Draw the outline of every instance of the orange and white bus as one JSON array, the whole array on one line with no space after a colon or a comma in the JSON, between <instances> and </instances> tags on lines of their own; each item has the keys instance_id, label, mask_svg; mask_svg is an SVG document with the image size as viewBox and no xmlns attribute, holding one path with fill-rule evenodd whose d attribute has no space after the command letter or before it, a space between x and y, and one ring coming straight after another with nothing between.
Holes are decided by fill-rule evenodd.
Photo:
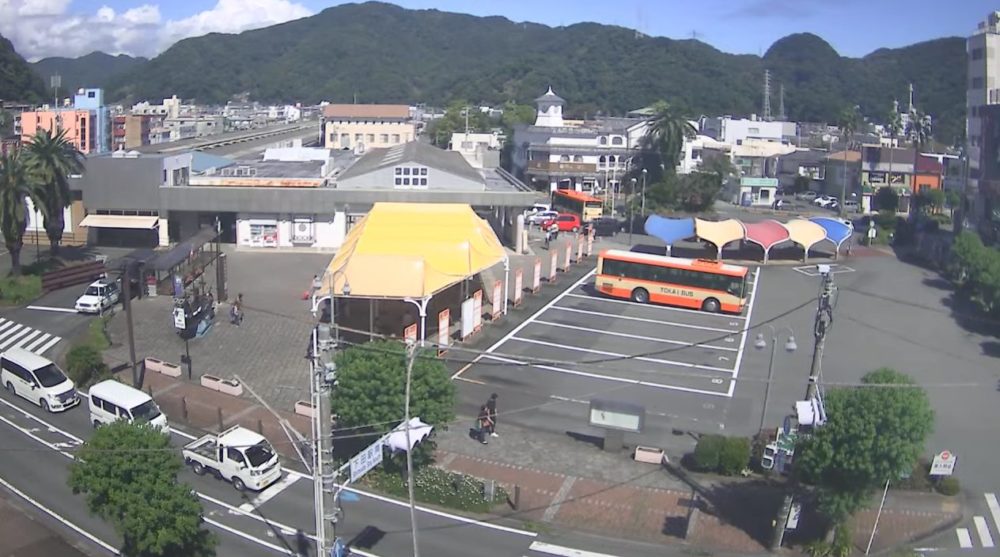
<instances>
[{"instance_id":1,"label":"orange and white bus","mask_svg":"<svg viewBox=\"0 0 1000 557\"><path fill-rule=\"evenodd\" d=\"M561 212L572 213L580 217L582 223L586 223L603 216L603 201L600 199L591 195L573 190L555 190L552 195L552 209Z\"/></svg>"},{"instance_id":2,"label":"orange and white bus","mask_svg":"<svg viewBox=\"0 0 1000 557\"><path fill-rule=\"evenodd\" d=\"M707 260L670 257L620 250L605 250L599 255L596 282L596 289L605 295L628 299L640 303L651 302L716 312L742 313L747 301L747 280L750 270L746 267Z\"/></svg>"}]
</instances>

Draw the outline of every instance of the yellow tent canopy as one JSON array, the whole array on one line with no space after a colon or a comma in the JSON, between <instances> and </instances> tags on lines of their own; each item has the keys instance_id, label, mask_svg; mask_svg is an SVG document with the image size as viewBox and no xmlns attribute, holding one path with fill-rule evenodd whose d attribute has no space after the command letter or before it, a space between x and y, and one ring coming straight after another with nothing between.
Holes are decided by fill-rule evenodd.
<instances>
[{"instance_id":1,"label":"yellow tent canopy","mask_svg":"<svg viewBox=\"0 0 1000 557\"><path fill-rule=\"evenodd\" d=\"M506 252L490 225L476 214L469 205L422 203L376 203L370 212L351 229L339 251L328 266L322 278L323 285L316 296L322 298L330 295L332 286L334 296L345 296L344 285L348 284L348 295L362 298L419 299L427 298L464 279L507 259Z\"/></svg>"}]
</instances>

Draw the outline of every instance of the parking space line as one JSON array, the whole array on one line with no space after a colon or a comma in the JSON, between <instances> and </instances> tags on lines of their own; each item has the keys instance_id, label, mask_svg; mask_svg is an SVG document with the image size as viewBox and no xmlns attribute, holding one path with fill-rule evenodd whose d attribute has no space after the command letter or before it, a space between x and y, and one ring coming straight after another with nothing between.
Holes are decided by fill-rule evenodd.
<instances>
[{"instance_id":1,"label":"parking space line","mask_svg":"<svg viewBox=\"0 0 1000 557\"><path fill-rule=\"evenodd\" d=\"M732 375L734 370L692 363L641 356L632 355L600 350L591 349L539 340L515 336L510 339L511 340L574 351L600 355L609 357L641 361L663 365L673 366L717 372Z\"/></svg>"},{"instance_id":2,"label":"parking space line","mask_svg":"<svg viewBox=\"0 0 1000 557\"><path fill-rule=\"evenodd\" d=\"M735 390L744 352L745 345L749 330L753 325L751 319L753 309L755 305L757 288L760 281L761 268L759 266L754 275L753 285L750 296L746 316L746 325L743 329L740 341L735 364L734 363L733 373L728 392L729 397L733 396Z\"/></svg>"},{"instance_id":3,"label":"parking space line","mask_svg":"<svg viewBox=\"0 0 1000 557\"><path fill-rule=\"evenodd\" d=\"M588 378L604 380L641 386L645 386L668 390L687 392L728 398L731 396L726 393L715 391L710 391L651 382L642 380L623 378L573 370L556 366L541 364L533 364L509 358L502 357L491 354L487 354L482 357L513 364L523 364L523 367L528 367ZM705 379L711 379L707 375Z\"/></svg>"},{"instance_id":4,"label":"parking space line","mask_svg":"<svg viewBox=\"0 0 1000 557\"><path fill-rule=\"evenodd\" d=\"M717 317L733 319L746 319L741 315L737 315L710 313L705 311L655 304L657 305L642 304L628 300L613 299L605 297L582 294L569 294L568 297L581 298L605 302L623 304L634 306L647 307L655 308L657 310L661 310L688 313L708 317Z\"/></svg>"},{"instance_id":5,"label":"parking space line","mask_svg":"<svg viewBox=\"0 0 1000 557\"><path fill-rule=\"evenodd\" d=\"M555 307L555 304L571 293L575 289L592 277L596 272L596 268L593 269L567 288L567 289L560 293L504 336L467 364L454 373L450 379L456 379L466 371L481 360L485 354L489 354L495 351L506 342L550 308Z\"/></svg>"},{"instance_id":6,"label":"parking space line","mask_svg":"<svg viewBox=\"0 0 1000 557\"><path fill-rule=\"evenodd\" d=\"M676 322L659 320L612 314L553 305L550 309L600 316L613 317L620 319L642 322L700 330L732 334L740 332L739 330L723 329L724 328L702 326Z\"/></svg>"},{"instance_id":7,"label":"parking space line","mask_svg":"<svg viewBox=\"0 0 1000 557\"><path fill-rule=\"evenodd\" d=\"M617 336L621 337L653 342L657 342L681 346L694 347L698 347L723 351L727 351L736 352L736 348L717 346L706 344L677 341L668 339L629 334L606 330L601 330L578 326L539 320L537 320L533 323L537 324L596 333L603 335Z\"/></svg>"}]
</instances>

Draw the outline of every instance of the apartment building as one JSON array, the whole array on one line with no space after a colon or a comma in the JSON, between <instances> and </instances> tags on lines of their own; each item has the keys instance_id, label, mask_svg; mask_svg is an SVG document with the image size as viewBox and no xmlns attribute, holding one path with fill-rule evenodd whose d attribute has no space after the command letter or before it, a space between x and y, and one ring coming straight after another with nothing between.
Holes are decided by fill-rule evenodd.
<instances>
[{"instance_id":1,"label":"apartment building","mask_svg":"<svg viewBox=\"0 0 1000 557\"><path fill-rule=\"evenodd\" d=\"M40 130L46 130L55 133L59 130L65 131L67 140L82 153L86 154L97 153L99 146L94 133L94 119L91 111L83 109L66 108L60 109L52 109L44 108L40 110L23 112L21 119L21 142L27 142Z\"/></svg>"},{"instance_id":2,"label":"apartment building","mask_svg":"<svg viewBox=\"0 0 1000 557\"><path fill-rule=\"evenodd\" d=\"M967 39L968 76L967 93L967 119L966 124L967 152L969 169L965 200L966 206L965 219L981 231L992 233L1000 224L1000 187L983 175L989 163L984 143L988 118L992 120L993 105L1000 105L1000 10L989 14L984 22L979 23L977 31Z\"/></svg>"},{"instance_id":3,"label":"apartment building","mask_svg":"<svg viewBox=\"0 0 1000 557\"><path fill-rule=\"evenodd\" d=\"M410 117L410 108L406 105L354 104L328 104L323 109L324 146L328 149L351 149L362 152L368 149L389 147L406 143L415 140L417 132L416 125Z\"/></svg>"}]
</instances>

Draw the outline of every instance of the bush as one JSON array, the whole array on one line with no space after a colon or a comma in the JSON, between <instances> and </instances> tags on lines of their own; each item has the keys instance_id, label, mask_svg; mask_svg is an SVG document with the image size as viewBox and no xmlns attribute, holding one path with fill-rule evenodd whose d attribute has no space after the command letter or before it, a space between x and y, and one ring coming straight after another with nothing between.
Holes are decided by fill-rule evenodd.
<instances>
[{"instance_id":1,"label":"bush","mask_svg":"<svg viewBox=\"0 0 1000 557\"><path fill-rule=\"evenodd\" d=\"M463 511L483 513L489 512L494 506L506 503L509 495L500 485L496 486L493 501L485 501L483 494L483 482L475 478L434 467L429 466L415 472L414 498L419 501ZM402 498L408 497L407 485L400 474L387 472L381 469L375 469L367 474L364 481L372 487L387 494Z\"/></svg>"},{"instance_id":2,"label":"bush","mask_svg":"<svg viewBox=\"0 0 1000 557\"><path fill-rule=\"evenodd\" d=\"M941 213L935 213L930 216L931 219L936 222L940 225L950 225L952 222L952 217Z\"/></svg>"},{"instance_id":3,"label":"bush","mask_svg":"<svg viewBox=\"0 0 1000 557\"><path fill-rule=\"evenodd\" d=\"M78 388L82 388L104 379L109 375L109 368L103 361L101 354L96 348L88 344L80 344L71 348L66 357L66 364L67 372Z\"/></svg>"},{"instance_id":4,"label":"bush","mask_svg":"<svg viewBox=\"0 0 1000 557\"><path fill-rule=\"evenodd\" d=\"M960 483L958 479L951 476L941 478L935 485L936 490L943 495L950 496L954 496L960 493L961 489Z\"/></svg>"},{"instance_id":5,"label":"bush","mask_svg":"<svg viewBox=\"0 0 1000 557\"><path fill-rule=\"evenodd\" d=\"M21 276L11 276L0 278L0 303L8 305L18 305L23 304L38 298L41 294L41 277L33 275L23 275Z\"/></svg>"},{"instance_id":6,"label":"bush","mask_svg":"<svg viewBox=\"0 0 1000 557\"><path fill-rule=\"evenodd\" d=\"M930 478L928 474L929 470L930 464L926 459L920 459L915 464L911 472L909 477L892 482L891 486L895 489L921 491L929 491L932 486Z\"/></svg>"},{"instance_id":7,"label":"bush","mask_svg":"<svg viewBox=\"0 0 1000 557\"><path fill-rule=\"evenodd\" d=\"M725 438L718 457L718 472L723 475L732 476L737 475L747 468L749 462L750 452L750 443L747 438L737 437Z\"/></svg>"},{"instance_id":8,"label":"bush","mask_svg":"<svg viewBox=\"0 0 1000 557\"><path fill-rule=\"evenodd\" d=\"M691 460L692 466L694 470L704 472L715 472L719 467L721 453L726 440L722 435L705 435L700 437L693 452Z\"/></svg>"}]
</instances>

